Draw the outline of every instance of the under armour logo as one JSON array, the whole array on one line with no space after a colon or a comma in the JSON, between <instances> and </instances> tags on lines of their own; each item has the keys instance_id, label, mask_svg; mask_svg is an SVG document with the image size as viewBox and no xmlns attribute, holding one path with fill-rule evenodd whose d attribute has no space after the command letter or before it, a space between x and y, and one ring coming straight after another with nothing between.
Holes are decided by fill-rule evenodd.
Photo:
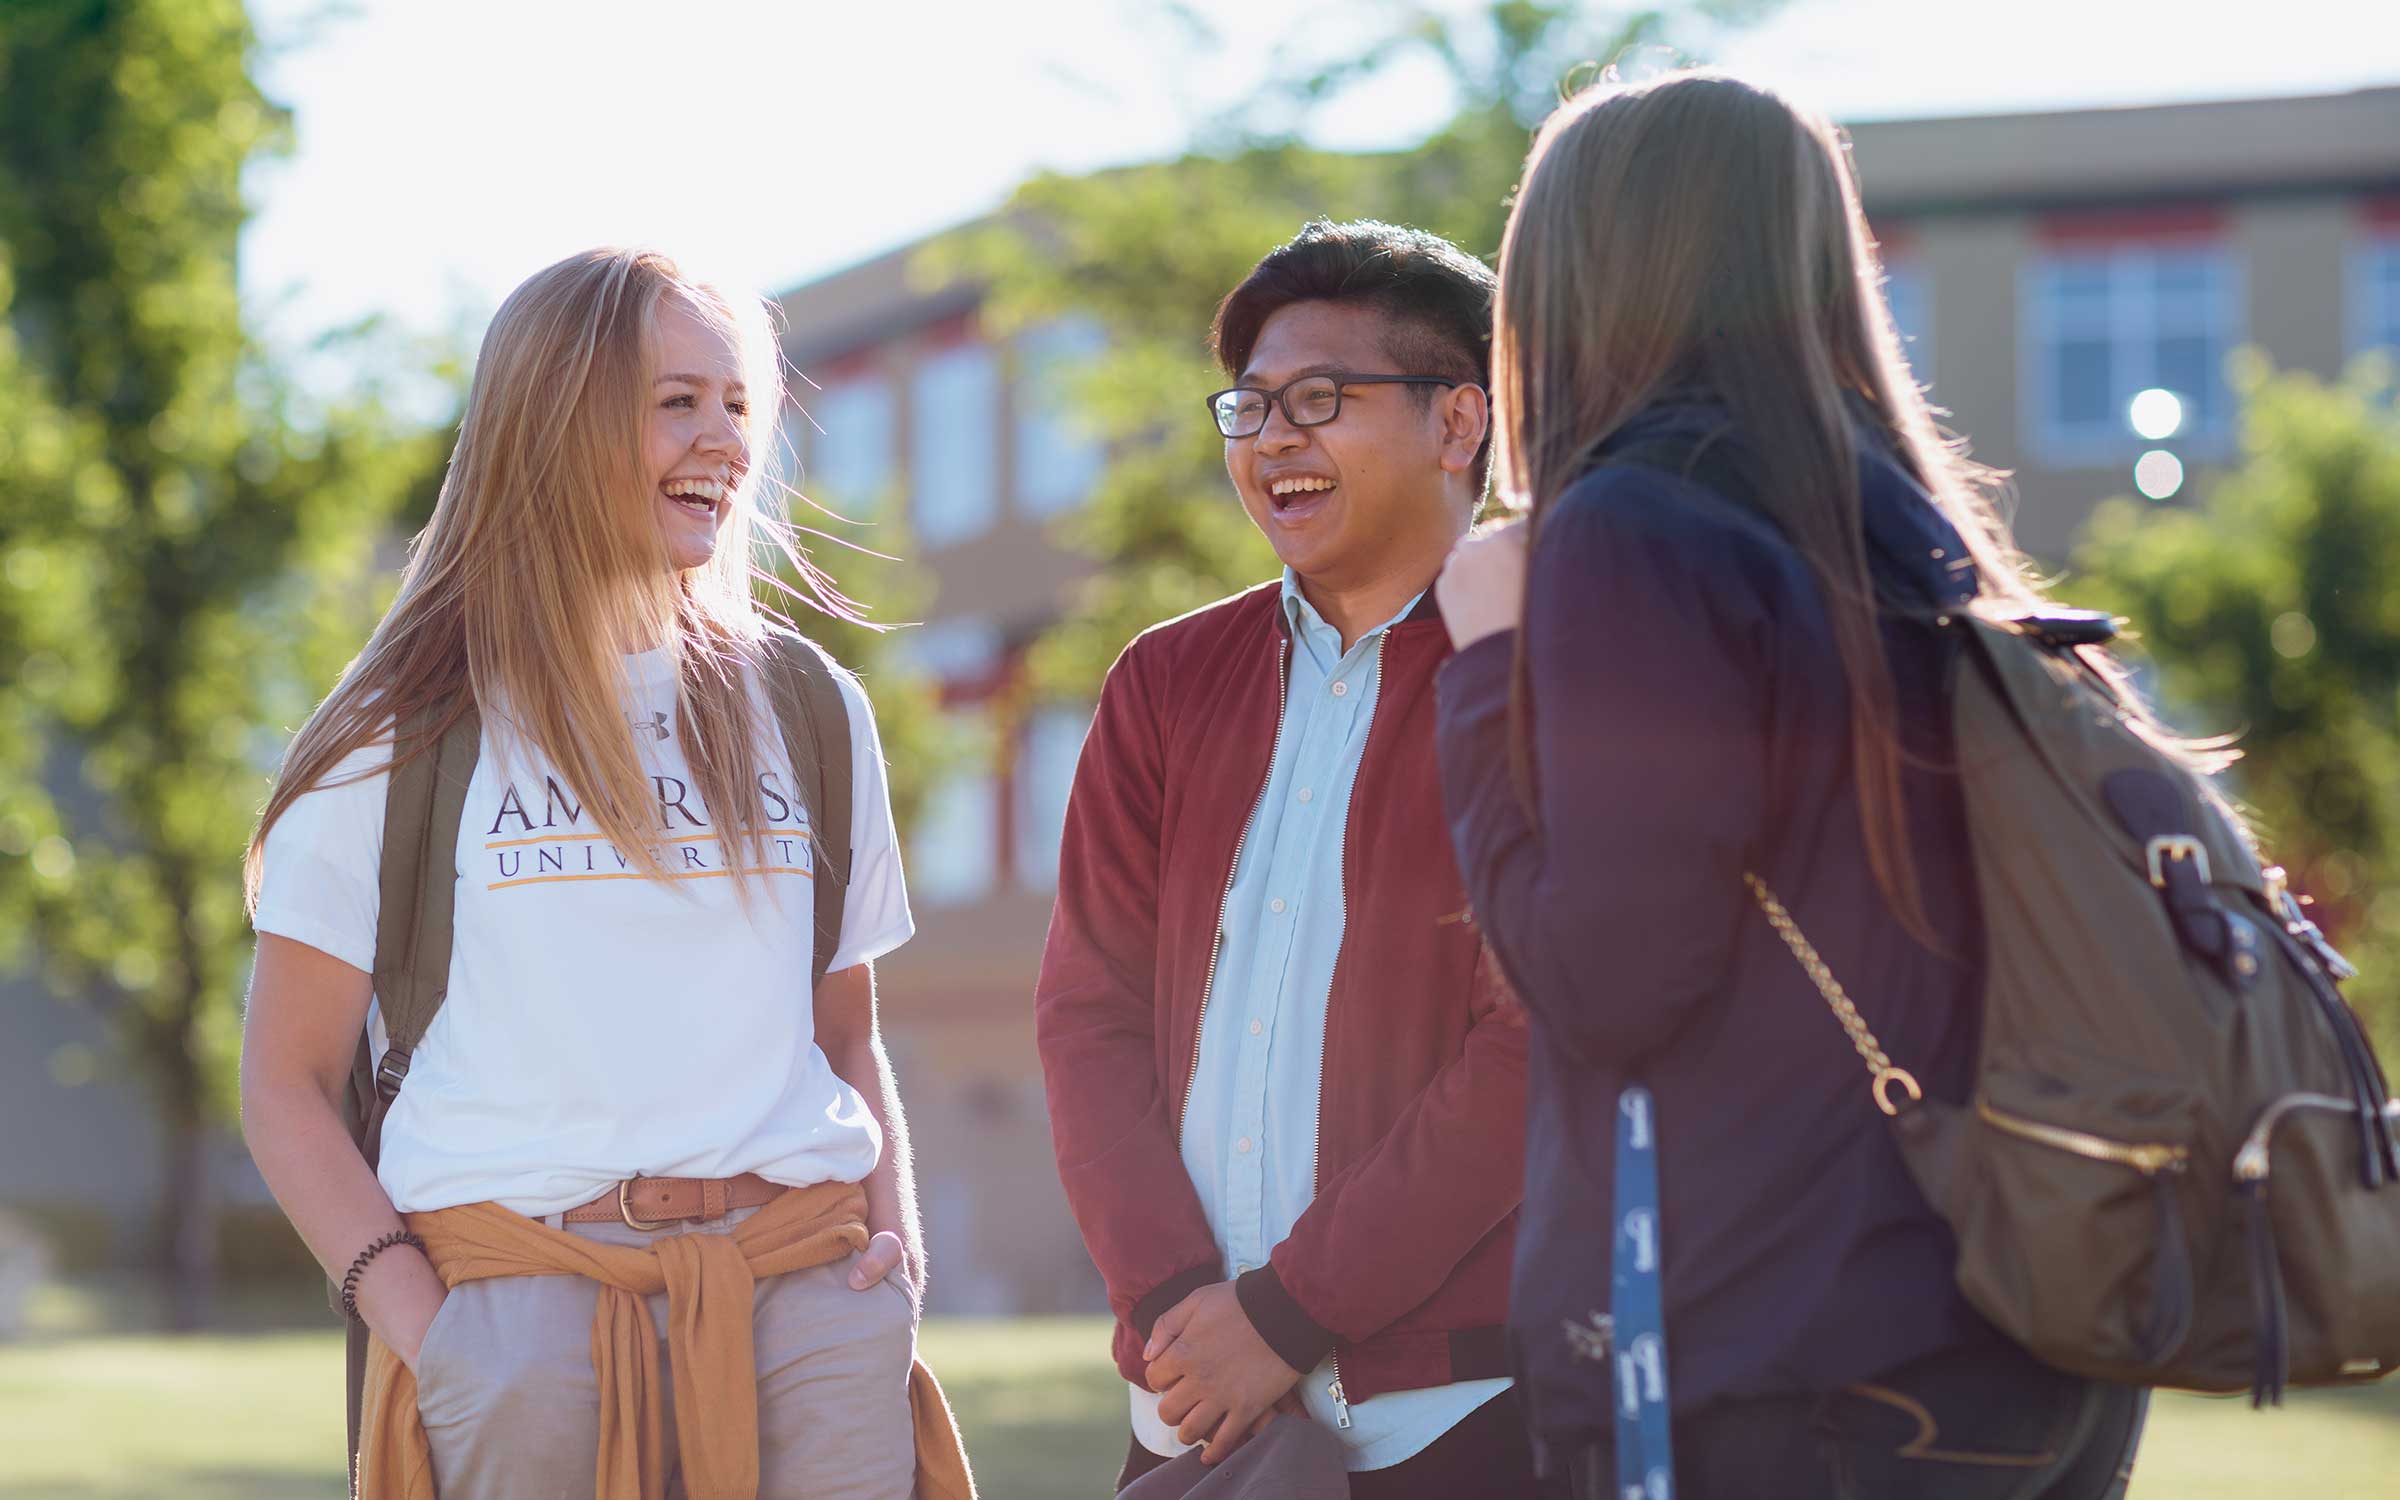
<instances>
[{"instance_id":1,"label":"under armour logo","mask_svg":"<svg viewBox=\"0 0 2400 1500\"><path fill-rule=\"evenodd\" d=\"M649 731L655 740L663 742L671 737L671 731L667 722L667 715L663 710L645 718L637 716L629 716L629 722L636 732Z\"/></svg>"}]
</instances>

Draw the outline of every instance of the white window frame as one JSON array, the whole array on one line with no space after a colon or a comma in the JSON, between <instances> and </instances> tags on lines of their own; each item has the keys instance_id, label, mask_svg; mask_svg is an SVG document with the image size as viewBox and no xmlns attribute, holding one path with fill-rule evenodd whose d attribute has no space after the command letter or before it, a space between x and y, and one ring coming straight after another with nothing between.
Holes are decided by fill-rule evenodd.
<instances>
[{"instance_id":1,"label":"white window frame","mask_svg":"<svg viewBox=\"0 0 2400 1500\"><path fill-rule=\"evenodd\" d=\"M1073 776L1094 715L1089 704L1047 704L1028 713L1021 730L1012 785L1014 862L1019 883L1031 890L1048 891L1056 889L1060 839Z\"/></svg>"},{"instance_id":2,"label":"white window frame","mask_svg":"<svg viewBox=\"0 0 2400 1500\"><path fill-rule=\"evenodd\" d=\"M2346 314L2348 353L2353 357L2379 351L2400 362L2400 226L2372 225L2349 256Z\"/></svg>"},{"instance_id":3,"label":"white window frame","mask_svg":"<svg viewBox=\"0 0 2400 1500\"><path fill-rule=\"evenodd\" d=\"M2204 240L2140 240L2053 249L2034 256L2019 272L2020 343L2019 380L2020 424L2031 448L2045 464L2064 467L2114 467L2158 444L2142 438L2132 428L2125 411L2133 395L2156 384L2156 352L2160 334L2154 296L2156 262L2162 257L2200 254L2214 259L2219 273L2211 336L2225 355L2246 341L2246 264L2230 244L2215 237ZM2051 350L2061 334L2050 284L2061 269L2095 262L2105 265L2111 281L2105 333L2112 349L2112 372L2122 359L2137 377L2123 381L2116 408L2105 421L2069 424L2055 420ZM2238 422L2233 393L2224 389L2219 424L2208 429L2188 424L2164 443L2187 457L2220 458L2233 451Z\"/></svg>"},{"instance_id":4,"label":"white window frame","mask_svg":"<svg viewBox=\"0 0 2400 1500\"><path fill-rule=\"evenodd\" d=\"M911 670L946 683L976 682L988 678L999 662L1004 644L998 624L983 615L954 615L907 627L893 635L896 650Z\"/></svg>"},{"instance_id":5,"label":"white window frame","mask_svg":"<svg viewBox=\"0 0 2400 1500\"><path fill-rule=\"evenodd\" d=\"M898 402L892 381L878 370L828 382L821 391L804 395L799 403L808 416L800 425L808 440L803 462L800 492L820 505L854 516L869 515L890 493L898 473L897 432Z\"/></svg>"},{"instance_id":6,"label":"white window frame","mask_svg":"<svg viewBox=\"0 0 2400 1500\"><path fill-rule=\"evenodd\" d=\"M1935 353L1934 306L1934 281L1930 265L1920 256L1908 252L1889 257L1883 264L1885 283L1883 294L1905 357L1919 387L1930 387L1933 378ZM1913 307L1916 315L1912 322L1901 319L1898 305L1903 299ZM1906 287L1905 299L1894 296L1894 288Z\"/></svg>"},{"instance_id":7,"label":"white window frame","mask_svg":"<svg viewBox=\"0 0 2400 1500\"><path fill-rule=\"evenodd\" d=\"M999 783L987 759L952 770L928 791L906 856L911 899L930 910L970 906L989 897L998 888L1001 860ZM981 742L990 717L985 709L952 710L951 717Z\"/></svg>"},{"instance_id":8,"label":"white window frame","mask_svg":"<svg viewBox=\"0 0 2400 1500\"><path fill-rule=\"evenodd\" d=\"M1078 382L1105 347L1104 330L1090 317L1057 318L1028 330L1016 340L1012 406L1013 423L1012 486L1020 511L1030 518L1044 519L1071 512L1091 496L1105 470L1106 447L1087 425L1074 399Z\"/></svg>"},{"instance_id":9,"label":"white window frame","mask_svg":"<svg viewBox=\"0 0 2400 1500\"><path fill-rule=\"evenodd\" d=\"M988 344L970 340L927 352L910 374L909 506L917 540L928 550L961 544L986 534L1000 518L999 429L1002 386L996 351ZM960 410L944 409L952 396L960 397Z\"/></svg>"}]
</instances>

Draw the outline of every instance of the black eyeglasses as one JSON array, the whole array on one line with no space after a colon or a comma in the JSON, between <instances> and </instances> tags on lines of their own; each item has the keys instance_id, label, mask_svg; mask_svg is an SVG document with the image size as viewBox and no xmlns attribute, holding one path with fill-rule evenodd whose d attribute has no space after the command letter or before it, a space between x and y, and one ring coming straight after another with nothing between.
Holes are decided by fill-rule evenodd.
<instances>
[{"instance_id":1,"label":"black eyeglasses","mask_svg":"<svg viewBox=\"0 0 2400 1500\"><path fill-rule=\"evenodd\" d=\"M1344 386L1391 384L1420 384L1455 387L1468 383L1447 378L1412 375L1372 375L1337 371L1300 377L1273 391L1239 387L1212 393L1206 400L1220 435L1230 439L1249 437L1263 430L1271 406L1279 403L1288 421L1296 428L1328 424L1340 415Z\"/></svg>"}]
</instances>

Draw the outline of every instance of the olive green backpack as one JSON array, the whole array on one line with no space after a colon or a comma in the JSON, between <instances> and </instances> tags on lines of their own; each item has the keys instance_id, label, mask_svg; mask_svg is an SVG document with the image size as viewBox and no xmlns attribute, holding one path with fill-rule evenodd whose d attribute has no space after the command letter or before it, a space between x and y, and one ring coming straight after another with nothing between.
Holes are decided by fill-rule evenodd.
<instances>
[{"instance_id":1,"label":"olive green backpack","mask_svg":"<svg viewBox=\"0 0 2400 1500\"><path fill-rule=\"evenodd\" d=\"M1753 894L1852 1035L1915 1178L1958 1237L1960 1289L1991 1322L2049 1364L2086 1376L2279 1401L2285 1386L2371 1381L2400 1363L2400 1114L2363 1030L2335 987L2352 972L2195 774L2132 730L2080 649L2108 638L2108 618L2063 612L2010 620L1954 617L1967 640L1952 707L1988 956L1974 1094L1964 1107L1920 1098L1776 899L1753 878ZM1881 996L1866 1006L1909 1004L1909 996Z\"/></svg>"},{"instance_id":2,"label":"olive green backpack","mask_svg":"<svg viewBox=\"0 0 2400 1500\"><path fill-rule=\"evenodd\" d=\"M456 879L455 844L468 788L480 750L480 715L471 706L442 736L436 748L401 765L392 775L385 809L374 991L389 1041L379 1065L362 1033L344 1102L345 1122L370 1167L378 1164L383 1124L407 1074L412 1055L444 1001L450 965ZM852 786L848 711L828 658L803 638L778 632L768 640L765 682L811 829L815 936L810 992L813 996L839 941L851 862ZM363 1321L348 1319L347 1396L349 1448L355 1472L368 1335ZM439 718L430 714L409 727L402 741L420 738Z\"/></svg>"},{"instance_id":3,"label":"olive green backpack","mask_svg":"<svg viewBox=\"0 0 2400 1500\"><path fill-rule=\"evenodd\" d=\"M1960 613L1937 623L1964 636L1951 708L1988 959L1972 1096L1962 1107L1923 1097L1903 1064L1884 1055L1862 1013L1916 1003L1913 995L1848 996L1774 892L1752 874L1751 894L1850 1035L1914 1178L1958 1238L1957 1280L1968 1301L2045 1363L2093 1378L2279 1401L2286 1386L2372 1381L2400 1366L2400 1116L2368 1038L2336 987L2353 973L2198 774L2132 728L2087 654L2115 636L2108 616L2064 610L2004 619ZM1699 477L1738 499L1741 479L1727 460L1688 450L1623 458Z\"/></svg>"}]
</instances>

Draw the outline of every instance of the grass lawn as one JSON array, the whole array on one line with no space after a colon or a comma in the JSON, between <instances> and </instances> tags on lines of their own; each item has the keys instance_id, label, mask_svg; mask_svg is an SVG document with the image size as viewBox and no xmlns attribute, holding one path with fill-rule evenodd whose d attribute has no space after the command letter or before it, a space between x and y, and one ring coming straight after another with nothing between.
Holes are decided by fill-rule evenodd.
<instances>
[{"instance_id":1,"label":"grass lawn","mask_svg":"<svg viewBox=\"0 0 2400 1500\"><path fill-rule=\"evenodd\" d=\"M342 1494L339 1335L325 1325L177 1338L73 1329L87 1318L56 1307L33 1342L0 1347L0 1500L335 1500ZM984 1494L994 1500L1103 1496L1123 1454L1126 1427L1123 1391L1105 1360L1105 1325L1093 1319L931 1322L922 1345L957 1409ZM2368 1500L2400 1494L2400 1383L2361 1390L2303 1395L2279 1413L2253 1414L2244 1402L2162 1396L2155 1407L2133 1500Z\"/></svg>"}]
</instances>

